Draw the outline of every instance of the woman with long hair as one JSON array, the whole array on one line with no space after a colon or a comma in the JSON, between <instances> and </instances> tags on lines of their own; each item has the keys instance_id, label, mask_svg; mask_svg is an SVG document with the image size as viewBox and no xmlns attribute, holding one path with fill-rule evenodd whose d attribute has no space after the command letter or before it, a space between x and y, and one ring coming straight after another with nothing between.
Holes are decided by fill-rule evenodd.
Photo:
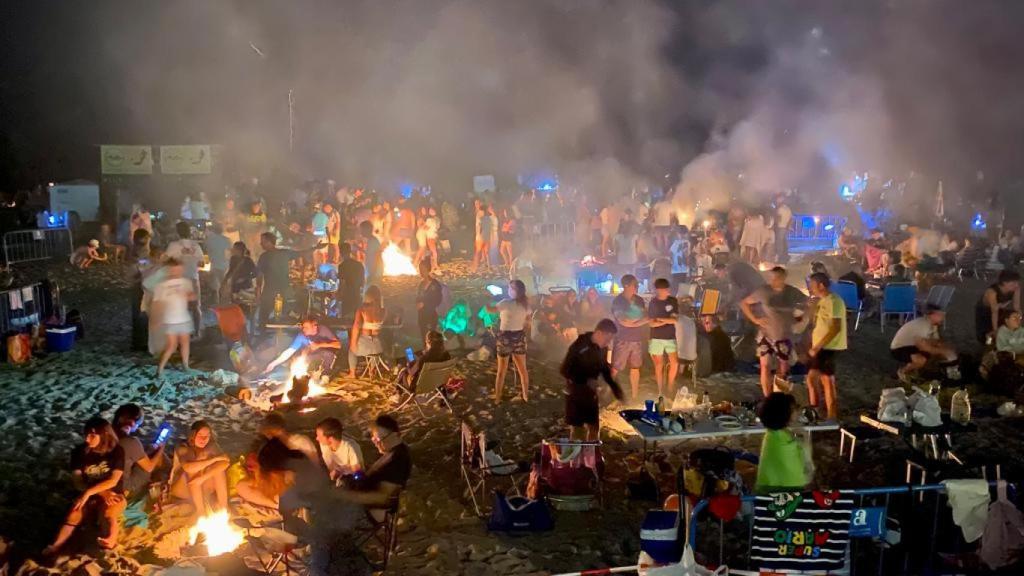
<instances>
[{"instance_id":1,"label":"woman with long hair","mask_svg":"<svg viewBox=\"0 0 1024 576\"><path fill-rule=\"evenodd\" d=\"M495 404L501 404L505 377L511 356L520 377L522 400L528 402L529 377L526 365L527 342L526 333L529 326L530 307L525 285L520 279L511 280L508 287L508 298L487 306L488 313L499 313L499 331L497 339L497 369L495 385Z\"/></svg>"},{"instance_id":2,"label":"woman with long hair","mask_svg":"<svg viewBox=\"0 0 1024 576\"><path fill-rule=\"evenodd\" d=\"M97 538L98 545L105 549L112 549L117 543L120 519L126 507L126 501L123 495L124 452L112 427L107 420L95 416L86 422L83 432L84 442L74 449L71 456L72 480L81 493L74 503L54 542L42 552L47 556L55 555L72 535L77 527L88 518L99 516L101 524L101 533L105 531L106 535Z\"/></svg>"},{"instance_id":3,"label":"woman with long hair","mask_svg":"<svg viewBox=\"0 0 1024 576\"><path fill-rule=\"evenodd\" d=\"M193 504L195 517L202 517L216 510L226 510L228 501L227 478L226 472L230 465L230 460L221 450L216 442L212 429L206 421L198 420L191 425L187 444L177 447L174 454L174 462L169 481L171 496L183 500L190 500ZM208 510L206 504L208 495L215 497L217 506Z\"/></svg>"},{"instance_id":4,"label":"woman with long hair","mask_svg":"<svg viewBox=\"0 0 1024 576\"><path fill-rule=\"evenodd\" d=\"M145 446L135 435L143 419L143 410L138 404L130 403L118 407L114 413L113 424L119 443L125 454L125 461L123 483L125 492L129 498L133 498L142 493L149 482L153 471L164 462L164 443L153 445L152 453L147 453Z\"/></svg>"},{"instance_id":5,"label":"woman with long hair","mask_svg":"<svg viewBox=\"0 0 1024 576\"><path fill-rule=\"evenodd\" d=\"M382 354L383 350L380 335L386 315L386 311L383 306L381 291L377 286L371 285L366 290L363 298L363 302L356 311L354 322L350 335L350 340L348 356L349 370L349 377L354 378L359 357Z\"/></svg>"},{"instance_id":6,"label":"woman with long hair","mask_svg":"<svg viewBox=\"0 0 1024 576\"><path fill-rule=\"evenodd\" d=\"M221 300L240 305L247 314L255 299L254 282L257 272L255 264L245 243L238 241L233 243L228 268L222 284Z\"/></svg>"},{"instance_id":7,"label":"woman with long hair","mask_svg":"<svg viewBox=\"0 0 1024 576\"><path fill-rule=\"evenodd\" d=\"M518 223L512 210L506 207L501 210L500 226L499 231L499 254L505 268L511 271L515 259L514 250L514 243L517 231Z\"/></svg>"}]
</instances>

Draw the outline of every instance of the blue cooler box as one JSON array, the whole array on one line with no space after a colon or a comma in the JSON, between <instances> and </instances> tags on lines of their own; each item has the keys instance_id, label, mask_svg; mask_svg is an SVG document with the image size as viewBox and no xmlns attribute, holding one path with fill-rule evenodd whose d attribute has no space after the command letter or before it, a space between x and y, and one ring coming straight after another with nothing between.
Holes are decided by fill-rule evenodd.
<instances>
[{"instance_id":1,"label":"blue cooler box","mask_svg":"<svg viewBox=\"0 0 1024 576\"><path fill-rule=\"evenodd\" d=\"M76 326L59 326L55 327L46 327L46 336L47 350L53 352L65 352L71 350L75 340L76 330Z\"/></svg>"},{"instance_id":2,"label":"blue cooler box","mask_svg":"<svg viewBox=\"0 0 1024 576\"><path fill-rule=\"evenodd\" d=\"M652 557L658 564L679 563L682 551L682 545L679 524L679 513L675 511L651 510L646 515L641 527L641 549Z\"/></svg>"}]
</instances>

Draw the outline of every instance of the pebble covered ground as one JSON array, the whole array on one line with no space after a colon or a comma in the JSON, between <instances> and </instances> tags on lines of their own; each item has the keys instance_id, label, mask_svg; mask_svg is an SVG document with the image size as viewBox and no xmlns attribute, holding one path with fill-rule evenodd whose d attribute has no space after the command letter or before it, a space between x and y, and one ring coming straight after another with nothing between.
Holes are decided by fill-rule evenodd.
<instances>
[{"instance_id":1,"label":"pebble covered ground","mask_svg":"<svg viewBox=\"0 0 1024 576\"><path fill-rule=\"evenodd\" d=\"M226 351L211 338L197 350L195 366L206 373L170 371L167 385L155 392L153 359L128 352L128 288L121 269L107 265L83 272L55 263L17 270L18 278L32 280L48 275L60 283L66 304L83 312L87 337L70 352L37 358L27 367L0 366L0 535L14 542L14 561L25 560L20 573L80 575L154 573L169 563L157 550L175 525L172 519L156 519L147 530L131 529L117 550L93 556L74 554L45 566L37 563L39 550L53 537L70 498L65 469L71 447L80 441L80 424L93 413L108 416L119 403L134 401L147 408L143 437L166 419L183 431L194 418L211 420L222 448L236 456L249 445L261 414L225 394L208 376L210 370L227 366ZM562 435L563 402L557 355L530 354L531 402L514 401L511 375L505 387L509 400L497 408L490 399L495 363L464 360L458 365L467 387L453 400L454 414L432 405L423 419L412 409L399 415L414 460L413 477L403 499L398 549L386 573L409 575L458 574L540 574L634 563L639 549L639 523L652 503L627 500L624 493L629 464L639 462L640 442L610 409L603 412L606 471L603 509L587 512L556 512L554 532L516 537L489 533L466 498L459 468L459 423L461 418L500 442L502 455L517 460L530 461L542 438ZM876 320L866 321L852 339L852 349L839 361L841 406L848 421L862 411L872 412L882 388L895 386L896 363L886 352L893 325L882 335ZM331 394L318 400L314 413L288 412L289 425L310 435L316 422L327 416L338 416L359 441L368 460L376 456L365 426L375 415L390 408L388 388L380 383L340 378L328 385ZM819 483L832 486L886 485L903 471L897 440L884 440L863 451L852 466L837 457L838 434L819 434L815 448ZM1006 457L1004 476L1018 474L1019 444L1021 419L986 420L979 431L960 440L963 449L987 453L998 448ZM972 307L984 284L972 279L958 286L946 332L966 349L972 341ZM465 262L443 265L440 274L456 298L466 298L478 304L486 299L483 286L500 280L498 275L472 274ZM698 386L714 399L754 400L760 391L754 375L725 373L702 380ZM412 332L415 278L386 279L383 288L387 305L405 308L407 332ZM675 486L672 470L698 442L672 448L657 471L663 493ZM725 444L756 452L760 441L755 438L735 438ZM641 398L654 396L653 380L645 376ZM975 404L993 406L999 399L975 393Z\"/></svg>"}]
</instances>

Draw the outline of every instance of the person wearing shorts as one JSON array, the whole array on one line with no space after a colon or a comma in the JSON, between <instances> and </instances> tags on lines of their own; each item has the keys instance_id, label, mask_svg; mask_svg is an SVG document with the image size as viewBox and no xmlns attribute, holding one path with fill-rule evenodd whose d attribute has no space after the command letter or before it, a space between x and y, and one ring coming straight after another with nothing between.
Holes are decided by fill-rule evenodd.
<instances>
[{"instance_id":1,"label":"person wearing shorts","mask_svg":"<svg viewBox=\"0 0 1024 576\"><path fill-rule=\"evenodd\" d=\"M643 363L643 343L647 335L647 328L649 321L646 315L646 306L642 298L637 295L638 282L636 277L630 274L625 274L620 281L623 291L613 301L611 310L616 324L617 332L612 357L612 375L616 376L621 371L629 369L631 389L631 401L636 399L639 394L640 369Z\"/></svg>"},{"instance_id":2,"label":"person wearing shorts","mask_svg":"<svg viewBox=\"0 0 1024 576\"><path fill-rule=\"evenodd\" d=\"M945 310L933 305L928 305L925 315L904 324L896 333L890 345L891 355L902 364L897 374L899 379L905 383L912 382L915 376L934 358L944 368L951 379L958 379L958 355L956 349L940 338L939 329L945 318Z\"/></svg>"},{"instance_id":3,"label":"person wearing shorts","mask_svg":"<svg viewBox=\"0 0 1024 576\"><path fill-rule=\"evenodd\" d=\"M501 404L505 376L507 372L510 356L520 377L522 398L524 402L528 400L529 377L526 367L526 356L527 348L526 331L529 315L529 307L525 284L519 280L512 280L508 286L508 298L487 306L487 311L492 314L499 313L499 332L496 340L497 366L495 385L495 404Z\"/></svg>"},{"instance_id":4,"label":"person wearing shorts","mask_svg":"<svg viewBox=\"0 0 1024 576\"><path fill-rule=\"evenodd\" d=\"M748 320L759 327L757 338L757 351L760 363L760 382L764 397L768 397L773 391L772 360L776 365L775 377L786 379L791 362L793 347L792 339L796 315L802 315L807 298L798 289L786 283L787 273L783 267L774 267L769 274L769 283L756 290L740 302L741 310ZM759 313L754 313L756 305Z\"/></svg>"},{"instance_id":5,"label":"person wearing shorts","mask_svg":"<svg viewBox=\"0 0 1024 576\"><path fill-rule=\"evenodd\" d=\"M155 287L153 298L154 305L160 315L162 328L166 339L166 343L158 363L157 376L162 376L164 368L174 352L180 350L182 365L185 370L189 370L190 336L194 327L188 304L196 299L192 281L183 277L183 265L172 257L165 262L166 278Z\"/></svg>"},{"instance_id":6,"label":"person wearing shorts","mask_svg":"<svg viewBox=\"0 0 1024 576\"><path fill-rule=\"evenodd\" d=\"M676 336L676 323L679 312L679 304L675 297L670 296L671 282L665 278L658 278L654 284L656 296L650 302L648 308L648 315L650 319L650 338L648 350L654 364L655 376L659 396L665 396L665 385L667 382L668 398L674 398L675 390L675 380L678 373L678 362ZM667 379L665 372L665 355L668 355Z\"/></svg>"},{"instance_id":7,"label":"person wearing shorts","mask_svg":"<svg viewBox=\"0 0 1024 576\"><path fill-rule=\"evenodd\" d=\"M814 327L812 332L807 381L809 401L813 406L818 404L817 390L819 383L824 394L827 418L832 421L838 419L838 404L836 380L836 355L847 348L847 333L846 308L841 298L830 291L830 280L826 273L818 272L811 275L809 281L810 293L818 300L814 316Z\"/></svg>"},{"instance_id":8,"label":"person wearing shorts","mask_svg":"<svg viewBox=\"0 0 1024 576\"><path fill-rule=\"evenodd\" d=\"M602 319L592 332L581 334L569 348L560 367L560 373L566 380L565 420L570 429L569 436L571 440L595 441L599 439L599 420L600 406L597 391L598 379L603 378L617 399L622 399L622 390L613 378L610 366L607 361L607 347L617 332L616 323L610 319Z\"/></svg>"}]
</instances>

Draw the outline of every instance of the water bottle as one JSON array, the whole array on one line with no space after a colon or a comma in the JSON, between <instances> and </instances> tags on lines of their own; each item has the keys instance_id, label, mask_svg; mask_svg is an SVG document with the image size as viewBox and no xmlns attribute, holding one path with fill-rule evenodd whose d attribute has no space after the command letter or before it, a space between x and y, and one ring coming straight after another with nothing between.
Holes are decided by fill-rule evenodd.
<instances>
[{"instance_id":1,"label":"water bottle","mask_svg":"<svg viewBox=\"0 0 1024 576\"><path fill-rule=\"evenodd\" d=\"M274 302L274 313L275 317L279 318L282 316L283 310L284 300L282 294L276 294Z\"/></svg>"},{"instance_id":2,"label":"water bottle","mask_svg":"<svg viewBox=\"0 0 1024 576\"><path fill-rule=\"evenodd\" d=\"M707 390L706 389L703 393L701 401L702 406L703 405L709 405L711 402L709 394Z\"/></svg>"},{"instance_id":3,"label":"water bottle","mask_svg":"<svg viewBox=\"0 0 1024 576\"><path fill-rule=\"evenodd\" d=\"M965 425L970 422L971 414L971 408L969 396L965 384L952 397L950 412L950 419L954 422L961 425Z\"/></svg>"}]
</instances>

